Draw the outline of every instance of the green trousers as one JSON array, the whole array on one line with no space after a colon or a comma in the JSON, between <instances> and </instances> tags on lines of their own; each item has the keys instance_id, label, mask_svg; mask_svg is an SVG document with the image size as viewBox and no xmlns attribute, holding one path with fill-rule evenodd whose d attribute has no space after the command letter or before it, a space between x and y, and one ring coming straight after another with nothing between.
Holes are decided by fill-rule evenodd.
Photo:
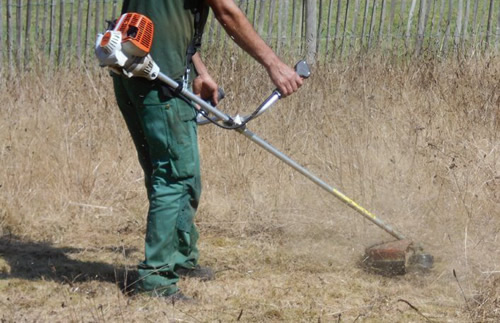
<instances>
[{"instance_id":1,"label":"green trousers","mask_svg":"<svg viewBox=\"0 0 500 323\"><path fill-rule=\"evenodd\" d=\"M199 156L197 137L196 113L192 105L178 98L167 95L158 84L144 79L129 79L119 76L113 76L114 89L118 105L131 135L137 151L139 161L144 171L146 188L149 200L145 244L145 260L138 266L139 278L137 284L137 290L160 295L170 295L178 290L176 284L180 278L175 274L176 267L193 268L197 263L199 255L197 247L198 233L193 220L198 205L201 192Z\"/></svg>"}]
</instances>

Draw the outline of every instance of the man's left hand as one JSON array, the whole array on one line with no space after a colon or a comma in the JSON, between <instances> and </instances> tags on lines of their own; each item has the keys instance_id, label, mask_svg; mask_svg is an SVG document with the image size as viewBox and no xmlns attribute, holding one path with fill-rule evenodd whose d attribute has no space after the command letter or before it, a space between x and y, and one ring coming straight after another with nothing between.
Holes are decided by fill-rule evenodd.
<instances>
[{"instance_id":1,"label":"man's left hand","mask_svg":"<svg viewBox=\"0 0 500 323\"><path fill-rule=\"evenodd\" d=\"M218 85L211 76L207 73L201 74L196 77L193 82L193 93L199 96L203 99L209 101L215 106L217 105L219 100L218 97Z\"/></svg>"}]
</instances>

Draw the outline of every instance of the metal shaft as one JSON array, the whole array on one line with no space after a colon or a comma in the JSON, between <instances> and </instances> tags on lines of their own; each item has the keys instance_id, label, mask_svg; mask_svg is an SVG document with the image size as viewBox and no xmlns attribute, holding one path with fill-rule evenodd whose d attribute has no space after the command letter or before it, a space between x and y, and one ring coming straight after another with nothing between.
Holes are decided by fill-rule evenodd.
<instances>
[{"instance_id":1,"label":"metal shaft","mask_svg":"<svg viewBox=\"0 0 500 323\"><path fill-rule=\"evenodd\" d=\"M226 114L209 104L198 96L193 93L185 88L181 88L180 94L198 104L206 110L211 113L215 115L218 119L224 122L228 122L232 119ZM169 86L173 89L177 89L179 85L176 81L170 78L161 72L158 75L157 79L163 82Z\"/></svg>"},{"instance_id":2,"label":"metal shaft","mask_svg":"<svg viewBox=\"0 0 500 323\"><path fill-rule=\"evenodd\" d=\"M373 214L361 206L338 190L332 187L323 181L308 170L287 156L246 128L236 130L258 145L275 156L282 161L299 172L313 182L340 200L372 222L399 240L404 240L405 238L402 234L398 232L378 218Z\"/></svg>"},{"instance_id":3,"label":"metal shaft","mask_svg":"<svg viewBox=\"0 0 500 323\"><path fill-rule=\"evenodd\" d=\"M333 195L370 221L396 238L403 241L405 238L402 234L398 232L378 218L373 214L361 206L338 190L327 184L305 168L256 135L245 127L246 128L241 128L235 129L249 139L278 158L282 161L302 174L329 193ZM232 121L232 118L211 105L193 93L183 87L180 94L198 104L207 111L215 115L216 117L224 122ZM158 79L174 89L178 88L179 84L174 80L160 72L158 76ZM277 98L273 98L271 104L277 101Z\"/></svg>"}]
</instances>

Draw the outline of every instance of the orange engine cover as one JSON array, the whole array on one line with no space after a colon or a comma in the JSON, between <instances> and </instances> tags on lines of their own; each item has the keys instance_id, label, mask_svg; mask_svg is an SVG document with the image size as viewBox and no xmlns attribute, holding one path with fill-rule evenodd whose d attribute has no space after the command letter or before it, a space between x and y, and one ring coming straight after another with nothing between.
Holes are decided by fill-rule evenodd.
<instances>
[{"instance_id":1,"label":"orange engine cover","mask_svg":"<svg viewBox=\"0 0 500 323\"><path fill-rule=\"evenodd\" d=\"M133 55L138 56L145 56L150 52L153 40L154 30L154 24L149 18L141 14L135 13L125 13L120 18L114 30L122 32L122 42Z\"/></svg>"}]
</instances>

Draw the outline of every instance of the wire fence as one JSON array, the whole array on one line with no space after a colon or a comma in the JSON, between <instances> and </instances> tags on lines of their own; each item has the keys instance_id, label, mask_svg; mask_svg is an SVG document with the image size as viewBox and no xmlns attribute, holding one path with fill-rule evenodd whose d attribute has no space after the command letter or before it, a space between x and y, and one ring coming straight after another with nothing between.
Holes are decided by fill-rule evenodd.
<instances>
[{"instance_id":1,"label":"wire fence","mask_svg":"<svg viewBox=\"0 0 500 323\"><path fill-rule=\"evenodd\" d=\"M445 56L454 54L475 55L498 51L500 44L500 0L237 0L236 2L265 41L282 56L288 54L298 56L313 55L314 59L326 61L370 51L380 51L391 54L419 56L425 54ZM44 62L51 66L64 66L93 59L93 48L96 34L106 29L106 21L118 17L123 0L0 0L0 66L23 69ZM222 56L237 49L223 30L211 13L204 33L204 46L211 49L210 54Z\"/></svg>"}]
</instances>

